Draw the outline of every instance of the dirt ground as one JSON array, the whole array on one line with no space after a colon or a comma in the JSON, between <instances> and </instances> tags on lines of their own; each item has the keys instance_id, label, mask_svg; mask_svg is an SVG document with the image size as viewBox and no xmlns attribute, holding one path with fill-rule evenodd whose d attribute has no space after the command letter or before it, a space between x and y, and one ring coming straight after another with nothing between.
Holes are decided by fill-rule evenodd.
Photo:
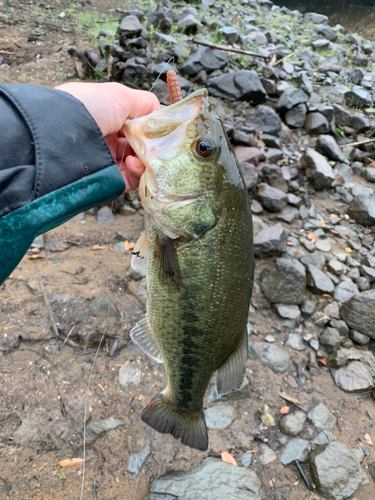
<instances>
[{"instance_id":1,"label":"dirt ground","mask_svg":"<svg viewBox=\"0 0 375 500\"><path fill-rule=\"evenodd\" d=\"M165 387L164 367L155 364L133 344L128 333L145 311L145 296L138 293L139 281L134 281L129 273L130 253L114 252L112 246L122 240L119 231L135 242L143 228L143 217L139 212L133 216L116 215L116 222L105 225L98 224L94 216L86 215L84 221L73 220L45 235L46 248L41 253L43 258L31 259L27 255L0 290L0 499L45 500L80 499L83 467L59 467L58 462L63 459L81 457L83 448L82 436L87 385L98 342L105 331L104 340L93 371L88 398L87 412L90 419L119 418L125 424L103 434L87 449L86 471L83 499L130 500L145 500L151 481L167 472L181 471L200 464L205 456L219 456L223 449L237 456L249 450L254 451L252 468L260 475L266 500L299 500L320 498L308 491L296 469L282 466L279 460L263 467L259 460L261 439L267 438L279 457L283 447L278 441L282 436L277 427L266 428L261 426L260 411L266 401L277 421L280 417L280 408L286 404L279 394L283 392L299 400L305 410L313 397L320 398L337 417L338 425L332 432L338 440L353 448L370 448L369 462L374 461L374 450L364 441L366 432L375 440L374 425L367 412L375 418L375 402L370 394L346 394L336 387L329 372L322 370L320 375L312 377L305 371L306 383L301 387L291 377L276 375L258 361L248 360L246 375L250 382L249 390L238 399L231 401L236 411L236 420L228 429L209 431L210 447L205 454L180 445L172 437L158 434L141 422L139 414L152 397ZM69 47L84 48L86 43L78 37L83 33L69 26L63 32L57 14L69 6L72 2L31 2L12 4L16 11L9 17L9 5L0 2L0 14L7 14L7 23L0 24L0 54L10 67L0 67L0 82L23 82L53 86L74 77L74 66L66 52ZM249 318L257 333L251 340L261 339L271 332L280 346L291 330L282 327L262 295L254 294ZM117 306L121 314L117 319L99 319L89 314L90 302L101 292L105 292ZM62 338L69 336L72 345L55 338L42 294L33 295L27 283L43 281ZM124 388L119 384L119 369L128 360L142 369L141 385ZM50 17L42 19L61 27L54 29L45 24L46 34L31 42L26 42L36 26L27 20L34 16L34 9L47 8ZM151 452L138 475L134 477L126 471L130 454L141 452L149 440ZM374 499L374 485L371 479L355 493L357 500ZM289 350L292 359L304 369L307 363L307 354ZM118 6L101 0L91 2L103 13ZM318 432L307 424L301 438L312 439ZM103 246L103 250L92 250L95 245ZM116 341L117 349L109 356ZM308 467L304 466L305 473L309 477ZM220 403L206 403L205 407Z\"/></svg>"}]
</instances>

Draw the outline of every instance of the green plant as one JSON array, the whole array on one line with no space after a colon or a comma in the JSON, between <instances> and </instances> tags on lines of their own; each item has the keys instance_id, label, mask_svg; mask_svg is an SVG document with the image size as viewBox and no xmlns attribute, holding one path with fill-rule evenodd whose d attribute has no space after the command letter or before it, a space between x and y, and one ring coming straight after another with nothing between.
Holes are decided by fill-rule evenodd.
<instances>
[{"instance_id":1,"label":"green plant","mask_svg":"<svg viewBox=\"0 0 375 500\"><path fill-rule=\"evenodd\" d=\"M343 138L345 138L345 133L344 131L345 127L343 126L337 125L336 130L337 135Z\"/></svg>"}]
</instances>

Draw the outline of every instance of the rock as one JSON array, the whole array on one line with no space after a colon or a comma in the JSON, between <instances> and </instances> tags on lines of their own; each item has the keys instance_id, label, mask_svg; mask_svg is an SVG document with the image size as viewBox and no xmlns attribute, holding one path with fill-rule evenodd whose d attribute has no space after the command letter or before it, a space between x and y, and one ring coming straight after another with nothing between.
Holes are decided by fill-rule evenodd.
<instances>
[{"instance_id":1,"label":"rock","mask_svg":"<svg viewBox=\"0 0 375 500\"><path fill-rule=\"evenodd\" d=\"M127 472L132 473L130 474L138 475L142 467L142 466L146 459L150 454L151 453L150 442L147 442L146 446L144 448L141 452L136 454L132 454L129 458L127 469Z\"/></svg>"},{"instance_id":2,"label":"rock","mask_svg":"<svg viewBox=\"0 0 375 500\"><path fill-rule=\"evenodd\" d=\"M105 206L100 208L97 212L96 219L97 217L97 222L101 224L105 224L112 223L116 221L111 209L107 206Z\"/></svg>"},{"instance_id":3,"label":"rock","mask_svg":"<svg viewBox=\"0 0 375 500\"><path fill-rule=\"evenodd\" d=\"M240 164L243 163L250 163L256 165L261 161L265 159L263 152L259 149L255 147L235 146L233 149L234 153L235 153Z\"/></svg>"},{"instance_id":4,"label":"rock","mask_svg":"<svg viewBox=\"0 0 375 500\"><path fill-rule=\"evenodd\" d=\"M299 88L307 94L309 94L309 95L313 93L313 85L306 71L302 71L299 75L298 82Z\"/></svg>"},{"instance_id":5,"label":"rock","mask_svg":"<svg viewBox=\"0 0 375 500\"><path fill-rule=\"evenodd\" d=\"M334 290L335 290L334 285L332 281L327 274L322 271L313 265L309 264L307 267L308 272L307 275L307 283L313 292L319 294L333 294Z\"/></svg>"},{"instance_id":6,"label":"rock","mask_svg":"<svg viewBox=\"0 0 375 500\"><path fill-rule=\"evenodd\" d=\"M206 420L206 424L208 428L213 429L224 429L228 427L232 424L236 417L235 411L233 407L228 405L218 405L204 410Z\"/></svg>"},{"instance_id":7,"label":"rock","mask_svg":"<svg viewBox=\"0 0 375 500\"><path fill-rule=\"evenodd\" d=\"M324 240L318 240L317 242L316 240L315 246L319 251L324 252L330 252L332 247L331 246L329 242Z\"/></svg>"},{"instance_id":8,"label":"rock","mask_svg":"<svg viewBox=\"0 0 375 500\"><path fill-rule=\"evenodd\" d=\"M351 330L350 333L350 338L355 342L360 345L366 345L369 343L370 339L370 337L359 332L355 330Z\"/></svg>"},{"instance_id":9,"label":"rock","mask_svg":"<svg viewBox=\"0 0 375 500\"><path fill-rule=\"evenodd\" d=\"M342 281L335 289L334 296L335 300L340 301L338 302L344 303L351 299L353 296L359 293L359 290L357 286L351 281Z\"/></svg>"},{"instance_id":10,"label":"rock","mask_svg":"<svg viewBox=\"0 0 375 500\"><path fill-rule=\"evenodd\" d=\"M330 45L330 41L326 39L320 39L316 40L312 40L311 44L315 51L317 51L327 49Z\"/></svg>"},{"instance_id":11,"label":"rock","mask_svg":"<svg viewBox=\"0 0 375 500\"><path fill-rule=\"evenodd\" d=\"M244 467L248 467L251 465L252 461L252 453L244 453L239 459L239 460Z\"/></svg>"},{"instance_id":12,"label":"rock","mask_svg":"<svg viewBox=\"0 0 375 500\"><path fill-rule=\"evenodd\" d=\"M108 418L100 421L90 421L86 426L86 430L85 434L86 438L86 444L92 444L103 432L114 429L119 426L124 424L124 421L112 418Z\"/></svg>"},{"instance_id":13,"label":"rock","mask_svg":"<svg viewBox=\"0 0 375 500\"><path fill-rule=\"evenodd\" d=\"M225 26L221 28L220 27L219 31L230 44L233 44L237 42L238 37L239 33L237 29L233 27L227 26Z\"/></svg>"},{"instance_id":14,"label":"rock","mask_svg":"<svg viewBox=\"0 0 375 500\"><path fill-rule=\"evenodd\" d=\"M276 135L281 129L282 123L280 118L275 111L275 110L267 106L262 105L258 105L255 110L251 110L247 117L246 121L246 125L251 128L255 132L262 132L263 134L267 134Z\"/></svg>"},{"instance_id":15,"label":"rock","mask_svg":"<svg viewBox=\"0 0 375 500\"><path fill-rule=\"evenodd\" d=\"M258 190L255 195L255 199L261 203L263 207L272 212L279 212L287 206L288 202L288 198L286 194L282 191L278 189L272 187L267 184L263 183L259 185Z\"/></svg>"},{"instance_id":16,"label":"rock","mask_svg":"<svg viewBox=\"0 0 375 500\"><path fill-rule=\"evenodd\" d=\"M302 432L306 418L306 414L302 411L295 411L295 412L285 415L280 419L279 424L281 432L289 436L293 437L297 435Z\"/></svg>"},{"instance_id":17,"label":"rock","mask_svg":"<svg viewBox=\"0 0 375 500\"><path fill-rule=\"evenodd\" d=\"M286 112L299 104L304 103L308 101L308 97L303 90L299 89L300 88L289 87L282 93L276 104L276 110L282 114Z\"/></svg>"},{"instance_id":18,"label":"rock","mask_svg":"<svg viewBox=\"0 0 375 500\"><path fill-rule=\"evenodd\" d=\"M193 14L188 14L187 16L182 19L178 22L178 28L179 32L184 32L195 33L203 27L203 25L197 20Z\"/></svg>"},{"instance_id":19,"label":"rock","mask_svg":"<svg viewBox=\"0 0 375 500\"><path fill-rule=\"evenodd\" d=\"M307 109L305 104L304 103L300 103L292 108L288 111L286 112L285 117L285 121L288 126L296 128L300 128L303 127L306 119L306 115Z\"/></svg>"},{"instance_id":20,"label":"rock","mask_svg":"<svg viewBox=\"0 0 375 500\"><path fill-rule=\"evenodd\" d=\"M106 318L114 318L119 316L120 314L117 307L111 299L102 291L93 301L90 305L89 310L90 315L95 317Z\"/></svg>"},{"instance_id":21,"label":"rock","mask_svg":"<svg viewBox=\"0 0 375 500\"><path fill-rule=\"evenodd\" d=\"M343 320L353 329L358 331L363 334L368 336L373 339L375 339L375 290L369 290L352 296L348 301L343 304L340 310L340 314Z\"/></svg>"},{"instance_id":22,"label":"rock","mask_svg":"<svg viewBox=\"0 0 375 500\"><path fill-rule=\"evenodd\" d=\"M301 312L298 306L297 305L287 304L274 304L274 307L279 315L283 318L288 319L294 319L298 318L301 314ZM290 341L294 344L293 345L289 344L286 344L287 346L297 350L304 350L302 349L296 349L296 347L292 347L297 345L296 342ZM299 334L294 334L297 335L299 338Z\"/></svg>"},{"instance_id":23,"label":"rock","mask_svg":"<svg viewBox=\"0 0 375 500\"><path fill-rule=\"evenodd\" d=\"M361 275L368 279L369 282L371 283L375 281L375 269L365 265L362 265L361 268Z\"/></svg>"},{"instance_id":24,"label":"rock","mask_svg":"<svg viewBox=\"0 0 375 500\"><path fill-rule=\"evenodd\" d=\"M327 120L325 116L318 112L314 112L308 114L306 118L305 125L304 127L307 132L314 135L320 134L324 134L328 133L329 129L329 125Z\"/></svg>"},{"instance_id":25,"label":"rock","mask_svg":"<svg viewBox=\"0 0 375 500\"><path fill-rule=\"evenodd\" d=\"M263 443L260 443L260 449L262 453L259 457L260 462L264 465L267 465L272 462L276 460L277 458L276 454L270 447Z\"/></svg>"},{"instance_id":26,"label":"rock","mask_svg":"<svg viewBox=\"0 0 375 500\"><path fill-rule=\"evenodd\" d=\"M123 18L120 23L119 28L120 36L124 38L133 38L141 35L143 27L138 18L134 15L130 15Z\"/></svg>"},{"instance_id":27,"label":"rock","mask_svg":"<svg viewBox=\"0 0 375 500\"><path fill-rule=\"evenodd\" d=\"M38 283L35 281L31 281L27 283L28 290L29 289L33 295L37 295L41 294L40 288Z\"/></svg>"},{"instance_id":28,"label":"rock","mask_svg":"<svg viewBox=\"0 0 375 500\"><path fill-rule=\"evenodd\" d=\"M324 189L329 187L333 181L335 177L331 166L327 161L321 154L310 148L308 148L301 158L301 164L305 171L306 175L313 185L316 190Z\"/></svg>"},{"instance_id":29,"label":"rock","mask_svg":"<svg viewBox=\"0 0 375 500\"><path fill-rule=\"evenodd\" d=\"M234 144L239 145L256 147L256 145L253 134L249 134L239 130L235 129L232 134L231 141Z\"/></svg>"},{"instance_id":30,"label":"rock","mask_svg":"<svg viewBox=\"0 0 375 500\"><path fill-rule=\"evenodd\" d=\"M366 193L355 196L353 200L350 204L348 211L348 215L359 223L366 226L371 226L375 225L375 197L371 194Z\"/></svg>"},{"instance_id":31,"label":"rock","mask_svg":"<svg viewBox=\"0 0 375 500\"><path fill-rule=\"evenodd\" d=\"M251 205L251 209L252 213L257 214L261 214L259 213L263 212L263 208L259 202L255 200L252 200Z\"/></svg>"},{"instance_id":32,"label":"rock","mask_svg":"<svg viewBox=\"0 0 375 500\"><path fill-rule=\"evenodd\" d=\"M309 12L307 12L304 17L304 20L306 23L311 22L318 25L327 23L329 19L328 16L321 14Z\"/></svg>"},{"instance_id":33,"label":"rock","mask_svg":"<svg viewBox=\"0 0 375 500\"><path fill-rule=\"evenodd\" d=\"M272 427L276 425L275 422L274 417L271 415L269 407L267 404L264 404L261 414L261 420L264 425L268 427Z\"/></svg>"},{"instance_id":34,"label":"rock","mask_svg":"<svg viewBox=\"0 0 375 500\"><path fill-rule=\"evenodd\" d=\"M258 180L258 172L253 164L252 164L248 162L241 162L240 165L241 171L244 178L245 183L246 187L248 190L252 190L256 187Z\"/></svg>"},{"instance_id":35,"label":"rock","mask_svg":"<svg viewBox=\"0 0 375 500\"><path fill-rule=\"evenodd\" d=\"M321 431L318 435L312 442L315 446L321 446L329 443L335 441L335 438L333 434L327 430Z\"/></svg>"},{"instance_id":36,"label":"rock","mask_svg":"<svg viewBox=\"0 0 375 500\"><path fill-rule=\"evenodd\" d=\"M363 170L363 177L369 182L375 182L375 168L367 168Z\"/></svg>"},{"instance_id":37,"label":"rock","mask_svg":"<svg viewBox=\"0 0 375 500\"><path fill-rule=\"evenodd\" d=\"M258 31L254 31L243 37L243 41L245 45L251 45L264 46L268 44L268 40L267 38L262 32Z\"/></svg>"},{"instance_id":38,"label":"rock","mask_svg":"<svg viewBox=\"0 0 375 500\"><path fill-rule=\"evenodd\" d=\"M134 364L128 361L119 369L119 381L121 386L126 387L132 383L138 386L141 382L141 369Z\"/></svg>"},{"instance_id":39,"label":"rock","mask_svg":"<svg viewBox=\"0 0 375 500\"><path fill-rule=\"evenodd\" d=\"M156 30L164 32L169 32L171 28L171 22L170 20L161 9L160 10L154 11L148 12L147 16L148 22L147 27L149 30L152 25L155 32L155 30Z\"/></svg>"},{"instance_id":40,"label":"rock","mask_svg":"<svg viewBox=\"0 0 375 500\"><path fill-rule=\"evenodd\" d=\"M153 41L155 42L159 42L165 44L173 44L177 46L177 45L181 45L183 44L178 44L178 42L176 38L171 35L165 34L166 33L161 33L156 31L153 35ZM178 60L178 56L176 56L177 58Z\"/></svg>"},{"instance_id":41,"label":"rock","mask_svg":"<svg viewBox=\"0 0 375 500\"><path fill-rule=\"evenodd\" d=\"M364 107L368 107L372 106L373 101L370 93L366 91L363 87L359 86L354 86L353 88L344 94L345 101L347 105L354 107L362 106Z\"/></svg>"},{"instance_id":42,"label":"rock","mask_svg":"<svg viewBox=\"0 0 375 500\"><path fill-rule=\"evenodd\" d=\"M344 154L343 154L342 150L338 145L333 137L329 135L319 135L317 139L317 149L322 153L332 160L344 163L348 163L348 160Z\"/></svg>"},{"instance_id":43,"label":"rock","mask_svg":"<svg viewBox=\"0 0 375 500\"><path fill-rule=\"evenodd\" d=\"M200 46L197 51L192 53L186 60L183 64L180 70L182 75L186 75L193 76L199 73L203 69L209 72L222 68L228 64L230 57L228 53L221 50L208 48L209 47Z\"/></svg>"},{"instance_id":44,"label":"rock","mask_svg":"<svg viewBox=\"0 0 375 500\"><path fill-rule=\"evenodd\" d=\"M293 368L293 365L288 354L275 345L271 344L266 344L262 342L252 342L249 344L250 352L255 358L260 360L262 364L270 368L276 373L285 373L289 371Z\"/></svg>"},{"instance_id":45,"label":"rock","mask_svg":"<svg viewBox=\"0 0 375 500\"><path fill-rule=\"evenodd\" d=\"M315 308L315 304L312 302L308 300L304 300L301 305L300 308L301 311L304 316L311 316L314 312Z\"/></svg>"},{"instance_id":46,"label":"rock","mask_svg":"<svg viewBox=\"0 0 375 500\"><path fill-rule=\"evenodd\" d=\"M290 441L287 445L283 454L280 459L281 463L286 466L292 463L297 460L302 463L307 462L309 458L311 451L311 446L309 442L303 439L297 438Z\"/></svg>"},{"instance_id":47,"label":"rock","mask_svg":"<svg viewBox=\"0 0 375 500\"><path fill-rule=\"evenodd\" d=\"M261 483L254 470L244 467L235 467L218 459L209 457L205 459L201 465L182 473L166 475L154 481L151 485L149 494L146 500L218 500L234 498L237 500L260 500L264 497L261 491Z\"/></svg>"},{"instance_id":48,"label":"rock","mask_svg":"<svg viewBox=\"0 0 375 500\"><path fill-rule=\"evenodd\" d=\"M260 285L263 292L268 299L273 303L294 304L298 305L303 303L306 285L306 272L304 267L301 263L294 259L278 258L263 270L260 277Z\"/></svg>"},{"instance_id":49,"label":"rock","mask_svg":"<svg viewBox=\"0 0 375 500\"><path fill-rule=\"evenodd\" d=\"M363 481L363 473L359 462L355 454L345 444L338 442L333 442L324 448L318 448L311 459L311 471L313 480L317 487L318 493L328 500L342 500L347 499L352 496Z\"/></svg>"},{"instance_id":50,"label":"rock","mask_svg":"<svg viewBox=\"0 0 375 500\"><path fill-rule=\"evenodd\" d=\"M339 370L332 370L333 377L336 385L345 391L350 392L361 392L374 388L374 382L371 374L365 364L359 361L351 361L348 365L338 369Z\"/></svg>"},{"instance_id":51,"label":"rock","mask_svg":"<svg viewBox=\"0 0 375 500\"><path fill-rule=\"evenodd\" d=\"M339 368L343 366L348 362L349 358L349 357L348 353L346 349L339 349L328 356L328 365L331 367L335 368Z\"/></svg>"},{"instance_id":52,"label":"rock","mask_svg":"<svg viewBox=\"0 0 375 500\"><path fill-rule=\"evenodd\" d=\"M287 233L282 224L279 223L275 225L265 229L261 231L255 236L254 241L254 252L256 256L264 256L281 255L286 249L288 237Z\"/></svg>"},{"instance_id":53,"label":"rock","mask_svg":"<svg viewBox=\"0 0 375 500\"><path fill-rule=\"evenodd\" d=\"M331 353L335 351L339 347L341 342L341 338L339 332L335 329L331 327L327 327L321 335L320 334L319 341L320 345L329 353Z\"/></svg>"},{"instance_id":54,"label":"rock","mask_svg":"<svg viewBox=\"0 0 375 500\"><path fill-rule=\"evenodd\" d=\"M318 268L318 269L323 270L325 266L326 260L326 258L321 253L315 252L317 253L308 254L300 257L300 259L301 263L305 265L306 267L311 264Z\"/></svg>"},{"instance_id":55,"label":"rock","mask_svg":"<svg viewBox=\"0 0 375 500\"><path fill-rule=\"evenodd\" d=\"M256 72L253 70L240 70L240 71L224 74L218 77L212 78L208 80L206 85L211 95L225 99L232 100L245 100L257 104L262 102L266 99L267 95Z\"/></svg>"},{"instance_id":56,"label":"rock","mask_svg":"<svg viewBox=\"0 0 375 500\"><path fill-rule=\"evenodd\" d=\"M337 302L335 301L333 301L324 308L323 311L325 315L330 317L332 319L340 319L339 308L339 306Z\"/></svg>"},{"instance_id":57,"label":"rock","mask_svg":"<svg viewBox=\"0 0 375 500\"><path fill-rule=\"evenodd\" d=\"M262 170L262 172L266 177L269 185L286 193L288 192L288 186L284 178L283 171L279 166L275 164L265 165ZM269 154L268 155L268 162L269 160ZM270 150L269 149L268 154Z\"/></svg>"},{"instance_id":58,"label":"rock","mask_svg":"<svg viewBox=\"0 0 375 500\"><path fill-rule=\"evenodd\" d=\"M308 410L307 417L308 421L312 423L315 427L324 430L328 430L332 428L337 424L337 420L335 416L328 410L326 406L317 399L313 398Z\"/></svg>"},{"instance_id":59,"label":"rock","mask_svg":"<svg viewBox=\"0 0 375 500\"><path fill-rule=\"evenodd\" d=\"M45 247L44 235L42 234L40 235L39 235L35 238L30 246L30 248L36 248L40 250L44 249Z\"/></svg>"}]
</instances>

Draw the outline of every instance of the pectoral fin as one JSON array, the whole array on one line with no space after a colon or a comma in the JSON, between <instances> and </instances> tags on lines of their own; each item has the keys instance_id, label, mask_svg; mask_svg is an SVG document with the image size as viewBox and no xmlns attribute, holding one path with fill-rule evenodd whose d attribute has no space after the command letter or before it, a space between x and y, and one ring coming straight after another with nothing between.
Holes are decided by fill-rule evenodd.
<instances>
[{"instance_id":1,"label":"pectoral fin","mask_svg":"<svg viewBox=\"0 0 375 500\"><path fill-rule=\"evenodd\" d=\"M147 253L147 238L146 233L147 232L143 231L140 236L132 253L131 265L132 269L136 270L145 267L146 263Z\"/></svg>"},{"instance_id":2,"label":"pectoral fin","mask_svg":"<svg viewBox=\"0 0 375 500\"><path fill-rule=\"evenodd\" d=\"M246 328L242 339L237 348L223 365L217 370L217 390L219 394L223 394L235 391L241 386L245 372L245 367L248 351L248 333Z\"/></svg>"},{"instance_id":3,"label":"pectoral fin","mask_svg":"<svg viewBox=\"0 0 375 500\"><path fill-rule=\"evenodd\" d=\"M151 332L147 316L140 320L130 332L130 335L133 341L148 355L155 361L159 363L163 363L161 354L154 338Z\"/></svg>"}]
</instances>

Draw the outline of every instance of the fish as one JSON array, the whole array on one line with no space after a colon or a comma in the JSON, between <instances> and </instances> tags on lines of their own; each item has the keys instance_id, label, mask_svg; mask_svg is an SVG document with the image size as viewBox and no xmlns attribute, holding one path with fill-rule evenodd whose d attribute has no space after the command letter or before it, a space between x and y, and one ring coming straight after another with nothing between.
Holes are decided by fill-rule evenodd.
<instances>
[{"instance_id":1,"label":"fish","mask_svg":"<svg viewBox=\"0 0 375 500\"><path fill-rule=\"evenodd\" d=\"M252 291L254 268L252 220L248 193L240 169L238 161L231 147L222 123L210 104L207 89L200 89L179 101L145 116L126 121L122 129L130 145L145 167L139 186L139 195L144 211L145 229L134 248L131 265L135 269L146 266L147 314L130 330L133 341L154 360L165 364L167 387L153 398L141 414L141 420L159 432L169 434L191 448L205 451L208 447L208 435L203 408L204 395L213 375L217 372L217 389L220 395L238 389L243 381L248 350L248 314Z\"/></svg>"}]
</instances>

